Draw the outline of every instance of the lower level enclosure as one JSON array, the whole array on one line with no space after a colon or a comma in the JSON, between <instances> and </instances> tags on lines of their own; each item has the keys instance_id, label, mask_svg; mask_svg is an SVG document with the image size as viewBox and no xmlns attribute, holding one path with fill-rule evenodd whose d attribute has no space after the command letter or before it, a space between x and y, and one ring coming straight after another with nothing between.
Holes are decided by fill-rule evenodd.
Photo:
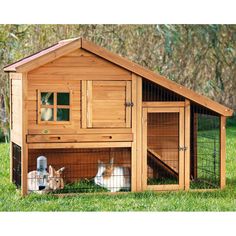
<instances>
[{"instance_id":1,"label":"lower level enclosure","mask_svg":"<svg viewBox=\"0 0 236 236\"><path fill-rule=\"evenodd\" d=\"M68 193L91 192L106 192L131 191L131 148L99 148L93 149L89 148L87 149L29 149L29 155L28 172L36 170L37 161L37 157L44 156L47 158L47 166L52 166L55 170L54 175L50 176L50 169L49 172L49 180L51 177L56 178L53 180L60 182L62 178L64 182L60 185L56 182L50 184L55 185L59 185L54 189L53 193ZM64 169L61 173L61 176L57 175L56 171L64 167ZM28 181L36 181L29 178L36 178L28 176Z\"/></svg>"}]
</instances>

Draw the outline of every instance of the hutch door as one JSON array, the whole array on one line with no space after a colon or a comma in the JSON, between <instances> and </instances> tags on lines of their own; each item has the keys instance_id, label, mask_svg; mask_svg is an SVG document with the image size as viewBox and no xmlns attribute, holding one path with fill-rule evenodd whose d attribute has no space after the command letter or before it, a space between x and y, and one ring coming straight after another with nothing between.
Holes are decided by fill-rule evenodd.
<instances>
[{"instance_id":1,"label":"hutch door","mask_svg":"<svg viewBox=\"0 0 236 236\"><path fill-rule=\"evenodd\" d=\"M180 107L156 107L154 108L143 108L143 167L142 184L144 190L176 190L184 188L184 108Z\"/></svg>"}]
</instances>

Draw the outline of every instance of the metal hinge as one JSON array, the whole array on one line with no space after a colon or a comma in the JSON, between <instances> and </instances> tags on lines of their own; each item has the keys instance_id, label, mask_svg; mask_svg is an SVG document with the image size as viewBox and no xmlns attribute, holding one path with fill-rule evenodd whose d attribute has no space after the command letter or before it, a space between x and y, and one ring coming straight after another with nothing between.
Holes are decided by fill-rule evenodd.
<instances>
[{"instance_id":1,"label":"metal hinge","mask_svg":"<svg viewBox=\"0 0 236 236\"><path fill-rule=\"evenodd\" d=\"M133 107L134 105L134 103L132 102L125 102L125 106L128 107Z\"/></svg>"}]
</instances>

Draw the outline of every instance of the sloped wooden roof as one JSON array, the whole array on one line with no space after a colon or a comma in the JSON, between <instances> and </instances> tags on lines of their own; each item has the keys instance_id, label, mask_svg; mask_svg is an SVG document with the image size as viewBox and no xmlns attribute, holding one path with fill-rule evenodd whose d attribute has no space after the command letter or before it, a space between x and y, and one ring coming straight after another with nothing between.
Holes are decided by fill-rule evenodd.
<instances>
[{"instance_id":1,"label":"sloped wooden roof","mask_svg":"<svg viewBox=\"0 0 236 236\"><path fill-rule=\"evenodd\" d=\"M170 80L165 77L151 71L116 54L110 52L102 47L98 46L91 42L81 38L75 38L61 41L54 45L37 53L23 59L5 67L3 71L10 72L27 72L54 60L75 50L79 48L82 48L95 54L109 61L122 67L143 77L168 89L173 91L178 94L185 97L190 100L195 102L222 115L227 116L232 116L233 110L218 103L183 86L176 83Z\"/></svg>"}]
</instances>

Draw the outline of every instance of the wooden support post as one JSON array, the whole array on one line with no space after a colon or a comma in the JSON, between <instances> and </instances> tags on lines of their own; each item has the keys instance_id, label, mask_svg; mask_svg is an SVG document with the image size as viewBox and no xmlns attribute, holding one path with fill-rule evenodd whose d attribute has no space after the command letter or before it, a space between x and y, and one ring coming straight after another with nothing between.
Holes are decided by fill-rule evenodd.
<instances>
[{"instance_id":1,"label":"wooden support post","mask_svg":"<svg viewBox=\"0 0 236 236\"><path fill-rule=\"evenodd\" d=\"M135 74L132 74L132 101L134 105L133 104L132 111L132 128L133 138L131 156L131 191L134 192L138 189L136 187L137 179L137 139L136 130L137 125L137 121L136 117L137 117L136 111L137 107L137 96L136 92L137 88L137 78Z\"/></svg>"},{"instance_id":2,"label":"wooden support post","mask_svg":"<svg viewBox=\"0 0 236 236\"><path fill-rule=\"evenodd\" d=\"M142 180L142 190L147 190L147 114L148 108L143 108L142 113L142 174L141 176Z\"/></svg>"},{"instance_id":3,"label":"wooden support post","mask_svg":"<svg viewBox=\"0 0 236 236\"><path fill-rule=\"evenodd\" d=\"M10 93L9 91L10 103L10 109L9 116L10 132L10 143L9 141L10 146L9 150L10 166L10 182L13 182L13 156L12 143L11 138L12 122L12 81L10 77L10 76L8 77L9 81L9 87Z\"/></svg>"},{"instance_id":4,"label":"wooden support post","mask_svg":"<svg viewBox=\"0 0 236 236\"><path fill-rule=\"evenodd\" d=\"M27 82L27 74L23 74L22 77L22 138L21 157L22 164L21 173L21 192L22 196L25 196L26 195L28 191L27 184L28 164L28 146L26 142L27 130L28 119L27 96L28 91Z\"/></svg>"},{"instance_id":5,"label":"wooden support post","mask_svg":"<svg viewBox=\"0 0 236 236\"><path fill-rule=\"evenodd\" d=\"M142 77L138 76L137 77L137 87L136 91L137 101L137 106L136 110L137 114L136 129L136 138L137 146L136 150L137 154L136 153L137 165L137 191L142 191L142 161L143 157L142 152Z\"/></svg>"},{"instance_id":6,"label":"wooden support post","mask_svg":"<svg viewBox=\"0 0 236 236\"><path fill-rule=\"evenodd\" d=\"M185 175L185 190L189 190L190 186L190 102L187 98L185 101L185 161L184 163L185 169L184 173L185 171L184 177Z\"/></svg>"},{"instance_id":7,"label":"wooden support post","mask_svg":"<svg viewBox=\"0 0 236 236\"><path fill-rule=\"evenodd\" d=\"M225 116L221 116L220 119L220 188L223 189L225 187L226 183L226 118Z\"/></svg>"}]
</instances>

